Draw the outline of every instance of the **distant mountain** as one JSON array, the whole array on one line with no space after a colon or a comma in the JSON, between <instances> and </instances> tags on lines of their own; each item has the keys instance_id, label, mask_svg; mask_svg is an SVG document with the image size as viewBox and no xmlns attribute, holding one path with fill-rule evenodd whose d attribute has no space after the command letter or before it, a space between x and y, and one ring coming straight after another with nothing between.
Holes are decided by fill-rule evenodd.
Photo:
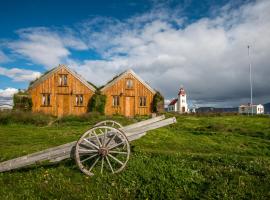
<instances>
[{"instance_id":1,"label":"distant mountain","mask_svg":"<svg viewBox=\"0 0 270 200\"><path fill-rule=\"evenodd\" d=\"M270 102L265 104L264 105L265 114L270 114Z\"/></svg>"},{"instance_id":2,"label":"distant mountain","mask_svg":"<svg viewBox=\"0 0 270 200\"><path fill-rule=\"evenodd\" d=\"M221 112L225 113L223 112L238 112L238 108L237 107L233 108L223 108L207 107L201 107L195 110L197 111L195 112L200 113L215 112L219 113Z\"/></svg>"}]
</instances>

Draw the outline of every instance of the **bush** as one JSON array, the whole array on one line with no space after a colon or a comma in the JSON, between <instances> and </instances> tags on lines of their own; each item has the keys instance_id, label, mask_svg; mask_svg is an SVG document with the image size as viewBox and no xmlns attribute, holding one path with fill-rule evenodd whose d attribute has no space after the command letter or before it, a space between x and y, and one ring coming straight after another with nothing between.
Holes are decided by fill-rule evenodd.
<instances>
[{"instance_id":1,"label":"bush","mask_svg":"<svg viewBox=\"0 0 270 200\"><path fill-rule=\"evenodd\" d=\"M13 109L23 111L31 111L32 109L32 101L31 97L27 92L19 91L18 93L14 94L13 98L13 102L14 104Z\"/></svg>"},{"instance_id":2,"label":"bush","mask_svg":"<svg viewBox=\"0 0 270 200\"><path fill-rule=\"evenodd\" d=\"M16 123L23 124L33 124L38 126L42 126L47 125L54 119L54 117L47 115L39 113L32 113L30 112L20 111L16 110L18 111L4 111L0 112L0 124L4 125Z\"/></svg>"},{"instance_id":3,"label":"bush","mask_svg":"<svg viewBox=\"0 0 270 200\"><path fill-rule=\"evenodd\" d=\"M100 93L100 91L97 91L92 97L89 101L88 106L88 112L98 112L102 114L104 114L106 102L106 96Z\"/></svg>"},{"instance_id":4,"label":"bush","mask_svg":"<svg viewBox=\"0 0 270 200\"><path fill-rule=\"evenodd\" d=\"M164 98L161 94L160 92L156 92L155 96L154 94L153 102L153 106L152 111L155 112L159 113L164 112Z\"/></svg>"},{"instance_id":5,"label":"bush","mask_svg":"<svg viewBox=\"0 0 270 200\"><path fill-rule=\"evenodd\" d=\"M84 123L86 122L90 124L94 124L98 122L96 121L102 121L106 119L107 118L103 115L99 115L101 114L97 112L89 112L91 113L87 113L80 115L72 115L64 116L60 118L59 118L53 123L60 124L73 124L80 123L78 124Z\"/></svg>"}]
</instances>

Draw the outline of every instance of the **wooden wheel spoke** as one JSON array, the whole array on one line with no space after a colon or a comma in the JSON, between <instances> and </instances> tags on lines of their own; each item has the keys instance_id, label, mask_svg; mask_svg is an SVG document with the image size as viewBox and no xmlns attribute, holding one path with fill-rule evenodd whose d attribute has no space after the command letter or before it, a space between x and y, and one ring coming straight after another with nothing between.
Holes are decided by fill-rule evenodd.
<instances>
[{"instance_id":1,"label":"wooden wheel spoke","mask_svg":"<svg viewBox=\"0 0 270 200\"><path fill-rule=\"evenodd\" d=\"M106 170L112 173L117 173L123 170L127 163L129 158L130 151L130 147L127 139L124 133L120 130L116 128L109 126L99 125L87 131L79 140L76 145L75 152L75 156L76 162L81 171L87 175L92 176L95 174L93 173L103 174L105 170ZM107 124L112 125L112 122L107 122ZM113 126L119 126L116 122Z\"/></svg>"},{"instance_id":2,"label":"wooden wheel spoke","mask_svg":"<svg viewBox=\"0 0 270 200\"><path fill-rule=\"evenodd\" d=\"M123 154L127 155L129 153L127 152L114 151L109 151L109 153Z\"/></svg>"},{"instance_id":3,"label":"wooden wheel spoke","mask_svg":"<svg viewBox=\"0 0 270 200\"><path fill-rule=\"evenodd\" d=\"M94 130L93 133L95 137L98 142L98 143L101 148L102 145L99 138Z\"/></svg>"},{"instance_id":4,"label":"wooden wheel spoke","mask_svg":"<svg viewBox=\"0 0 270 200\"><path fill-rule=\"evenodd\" d=\"M82 164L84 162L91 159L92 158L93 158L99 154L93 154L95 155L90 156L87 158L81 161Z\"/></svg>"},{"instance_id":5,"label":"wooden wheel spoke","mask_svg":"<svg viewBox=\"0 0 270 200\"><path fill-rule=\"evenodd\" d=\"M91 171L97 163L99 161L100 157L98 157L88 171L91 172Z\"/></svg>"},{"instance_id":6,"label":"wooden wheel spoke","mask_svg":"<svg viewBox=\"0 0 270 200\"><path fill-rule=\"evenodd\" d=\"M80 143L79 146L80 148L89 149L93 149L92 145L91 148L88 144Z\"/></svg>"},{"instance_id":7,"label":"wooden wheel spoke","mask_svg":"<svg viewBox=\"0 0 270 200\"><path fill-rule=\"evenodd\" d=\"M91 153L96 152L94 153L98 152L98 150L90 149L81 149L80 147L79 152L80 153Z\"/></svg>"},{"instance_id":8,"label":"wooden wheel spoke","mask_svg":"<svg viewBox=\"0 0 270 200\"><path fill-rule=\"evenodd\" d=\"M107 130L106 128L104 133L100 128L99 130L100 132L103 136L102 145L104 148L106 139L107 134Z\"/></svg>"},{"instance_id":9,"label":"wooden wheel spoke","mask_svg":"<svg viewBox=\"0 0 270 200\"><path fill-rule=\"evenodd\" d=\"M113 174L114 172L114 171L108 158L107 156L106 158L107 162L112 172Z\"/></svg>"},{"instance_id":10,"label":"wooden wheel spoke","mask_svg":"<svg viewBox=\"0 0 270 200\"><path fill-rule=\"evenodd\" d=\"M115 157L110 154L107 155L109 156L114 160L119 163L119 164L124 165L124 163Z\"/></svg>"},{"instance_id":11,"label":"wooden wheel spoke","mask_svg":"<svg viewBox=\"0 0 270 200\"><path fill-rule=\"evenodd\" d=\"M116 136L116 132L114 135L114 136L109 139L105 146L107 147L110 143L112 141L113 141Z\"/></svg>"},{"instance_id":12,"label":"wooden wheel spoke","mask_svg":"<svg viewBox=\"0 0 270 200\"><path fill-rule=\"evenodd\" d=\"M120 146L121 145L125 143L123 141L109 148L109 150L113 149Z\"/></svg>"},{"instance_id":13,"label":"wooden wheel spoke","mask_svg":"<svg viewBox=\"0 0 270 200\"><path fill-rule=\"evenodd\" d=\"M89 144L93 147L96 147L94 148L99 149L99 147L90 141L85 138L83 140Z\"/></svg>"}]
</instances>

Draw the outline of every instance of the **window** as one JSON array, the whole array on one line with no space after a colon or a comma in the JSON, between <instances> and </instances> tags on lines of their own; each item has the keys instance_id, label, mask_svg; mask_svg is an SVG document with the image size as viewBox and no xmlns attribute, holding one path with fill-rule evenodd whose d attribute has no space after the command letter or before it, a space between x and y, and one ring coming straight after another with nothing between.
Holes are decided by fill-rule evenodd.
<instances>
[{"instance_id":1,"label":"window","mask_svg":"<svg viewBox=\"0 0 270 200\"><path fill-rule=\"evenodd\" d=\"M142 106L146 106L146 97L140 97L139 100L139 104L142 108Z\"/></svg>"},{"instance_id":2,"label":"window","mask_svg":"<svg viewBox=\"0 0 270 200\"><path fill-rule=\"evenodd\" d=\"M67 74L61 74L59 77L59 86L67 86Z\"/></svg>"},{"instance_id":3,"label":"window","mask_svg":"<svg viewBox=\"0 0 270 200\"><path fill-rule=\"evenodd\" d=\"M42 94L42 105L45 106L50 106L50 94Z\"/></svg>"},{"instance_id":4,"label":"window","mask_svg":"<svg viewBox=\"0 0 270 200\"><path fill-rule=\"evenodd\" d=\"M113 96L113 103L112 101L113 106L119 106L120 104L120 96Z\"/></svg>"},{"instance_id":5,"label":"window","mask_svg":"<svg viewBox=\"0 0 270 200\"><path fill-rule=\"evenodd\" d=\"M83 95L81 94L77 95L76 96L76 106L82 106L83 104Z\"/></svg>"},{"instance_id":6,"label":"window","mask_svg":"<svg viewBox=\"0 0 270 200\"><path fill-rule=\"evenodd\" d=\"M127 79L126 82L126 88L128 89L132 89L133 87L133 80L131 79Z\"/></svg>"}]
</instances>

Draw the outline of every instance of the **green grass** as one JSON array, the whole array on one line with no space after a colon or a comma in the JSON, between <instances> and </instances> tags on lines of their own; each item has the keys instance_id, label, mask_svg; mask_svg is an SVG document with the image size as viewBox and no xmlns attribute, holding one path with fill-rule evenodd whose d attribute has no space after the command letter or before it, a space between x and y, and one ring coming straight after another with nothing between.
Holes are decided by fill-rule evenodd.
<instances>
[{"instance_id":1,"label":"green grass","mask_svg":"<svg viewBox=\"0 0 270 200\"><path fill-rule=\"evenodd\" d=\"M0 173L0 199L270 199L270 118L257 116L251 117L234 115L230 116L186 116L177 116L177 124L151 131L144 137L131 143L132 151L131 157L125 170L117 175L106 174L102 176L87 177L81 173L73 160L67 160L55 165L38 165L10 172ZM37 124L25 123L10 120L6 125L0 125L0 161L2 161L68 142L78 139L83 132L99 121L106 118L95 113L94 115L79 117L69 117L54 121L50 126ZM145 118L126 119L118 115L112 118L123 124L130 124Z\"/></svg>"}]
</instances>

